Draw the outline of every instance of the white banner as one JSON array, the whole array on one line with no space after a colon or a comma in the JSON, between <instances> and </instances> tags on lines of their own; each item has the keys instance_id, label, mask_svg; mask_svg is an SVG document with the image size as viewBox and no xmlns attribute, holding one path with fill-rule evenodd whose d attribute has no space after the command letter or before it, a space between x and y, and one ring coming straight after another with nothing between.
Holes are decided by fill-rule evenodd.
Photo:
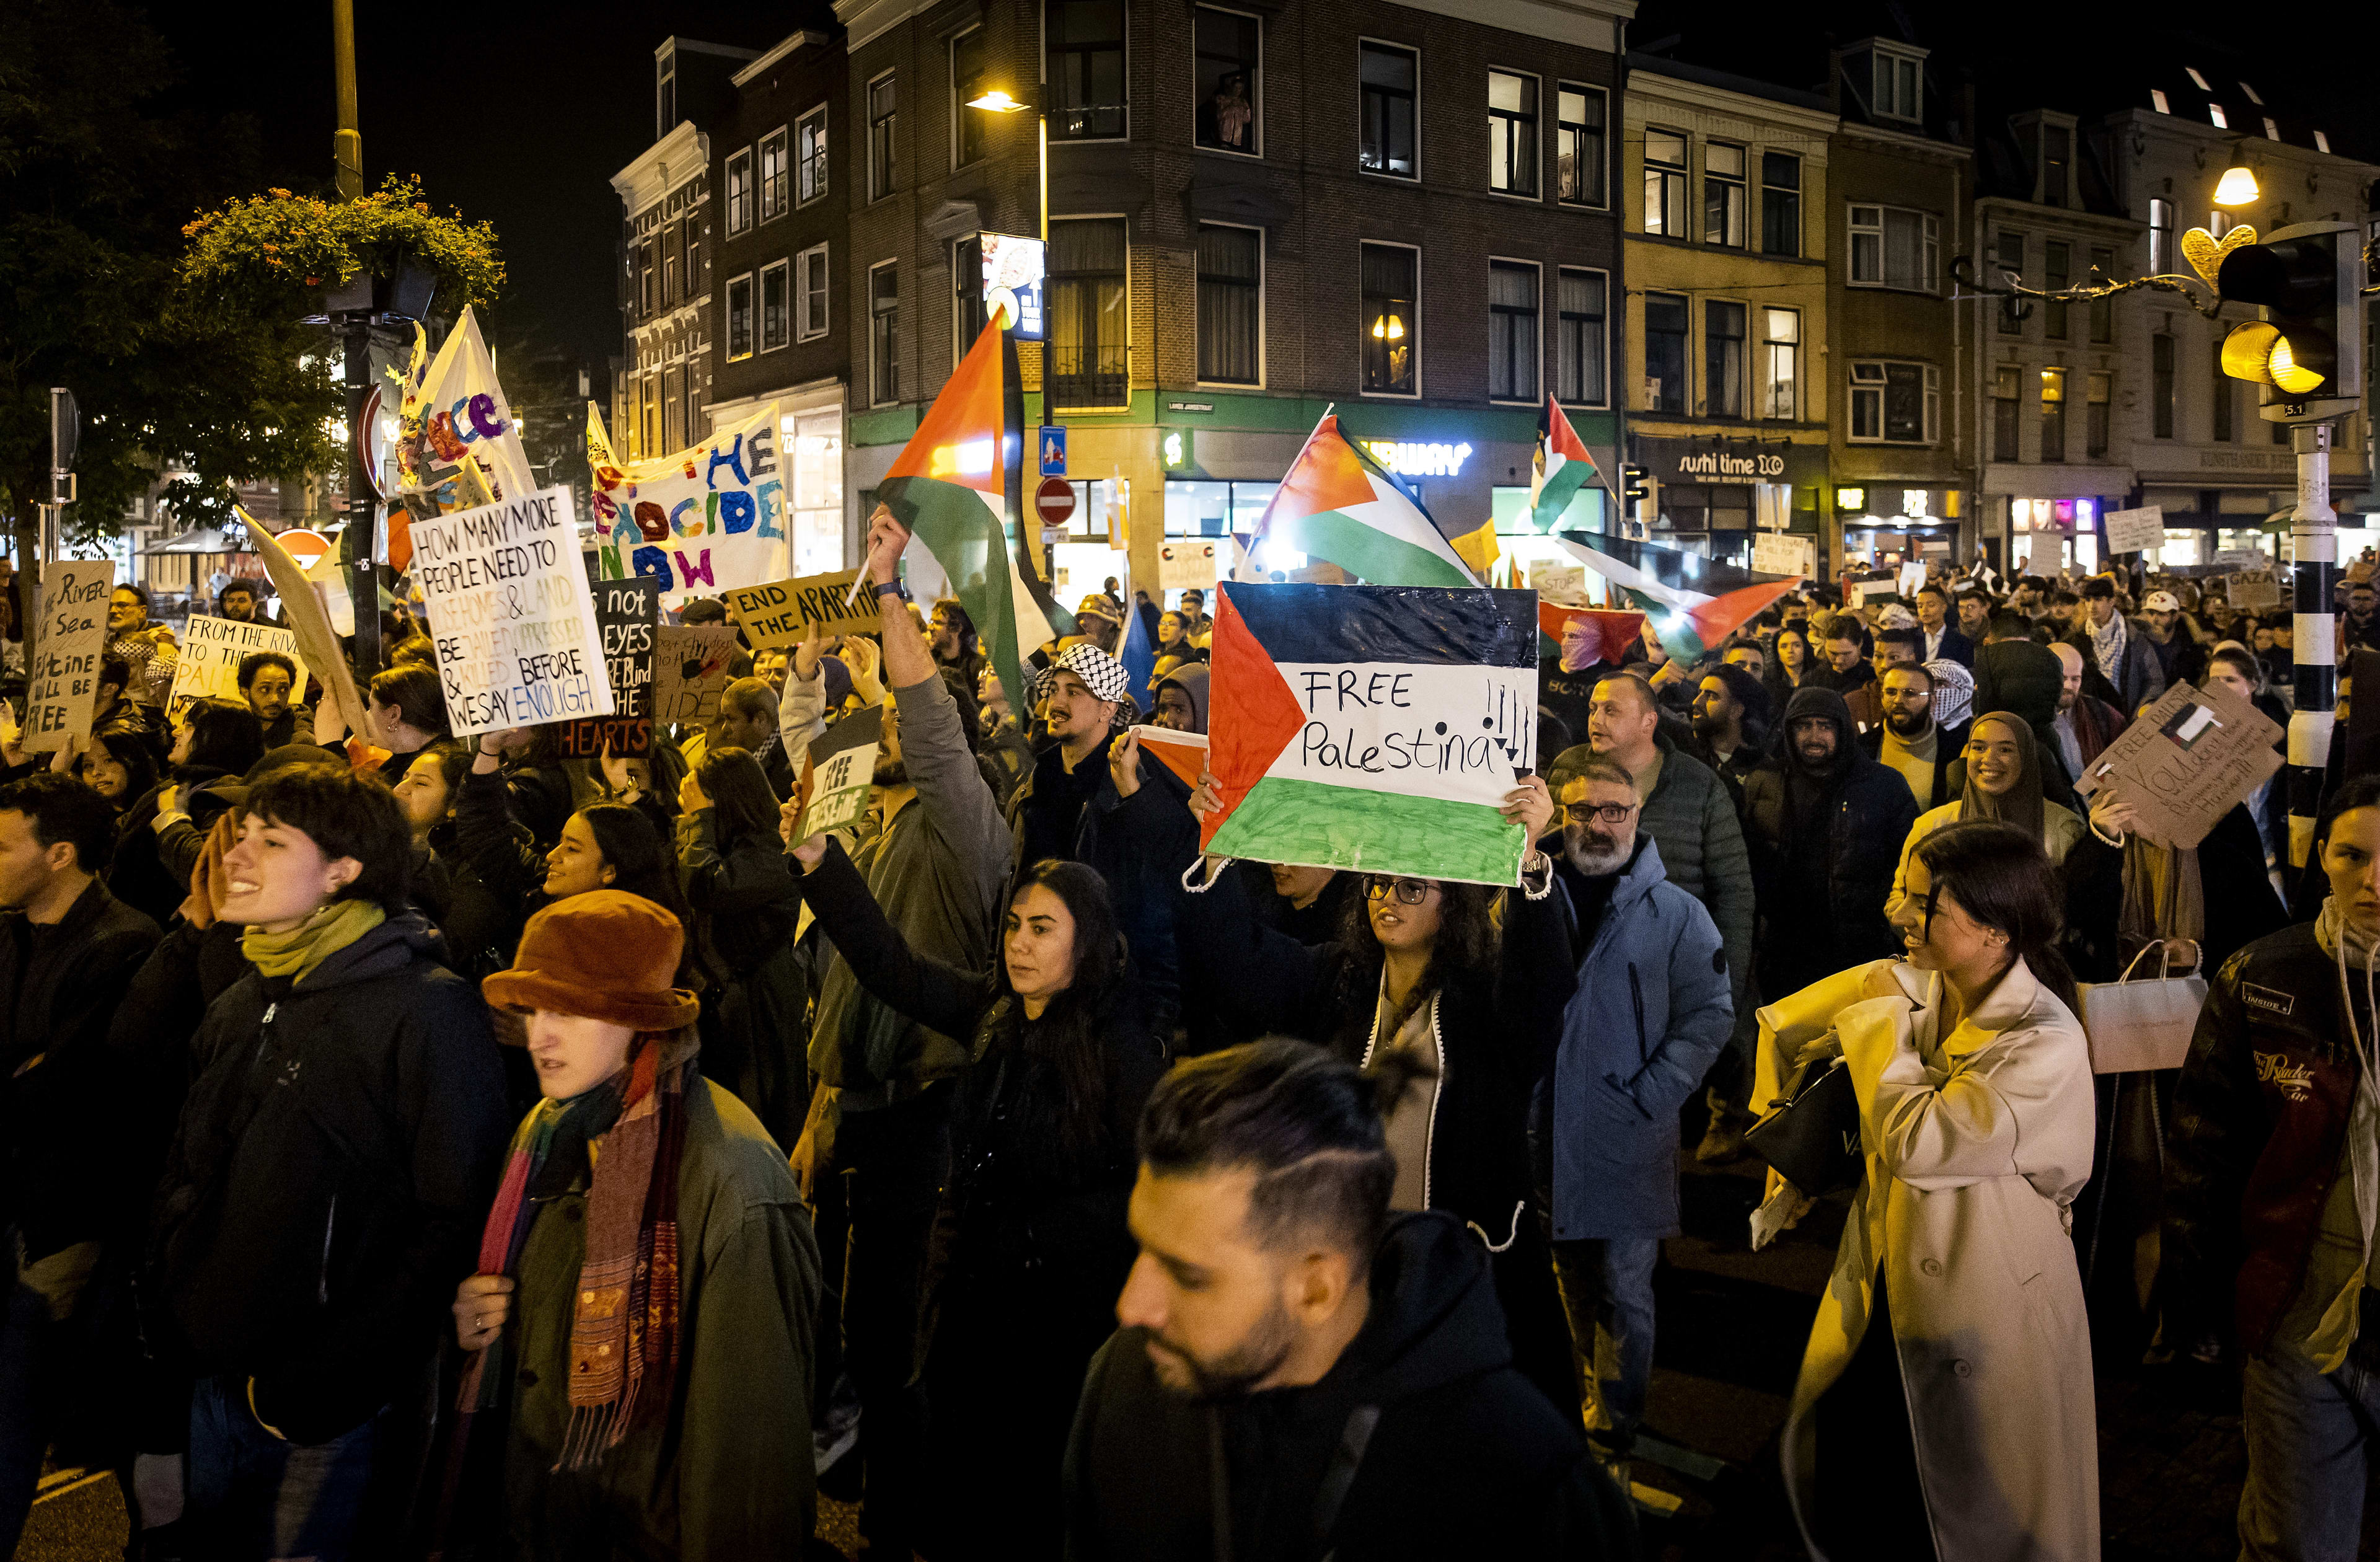
<instances>
[{"instance_id":1,"label":"white banner","mask_svg":"<svg viewBox=\"0 0 2380 1562\"><path fill-rule=\"evenodd\" d=\"M1769 533L1754 536L1752 567L1755 572L1781 576L1815 577L1815 539L1804 535Z\"/></svg>"},{"instance_id":2,"label":"white banner","mask_svg":"<svg viewBox=\"0 0 2380 1562\"><path fill-rule=\"evenodd\" d=\"M414 521L414 575L423 592L447 706L449 728L456 737L606 714L614 709L601 631L577 543L569 486L560 485L513 501Z\"/></svg>"},{"instance_id":3,"label":"white banner","mask_svg":"<svg viewBox=\"0 0 2380 1562\"><path fill-rule=\"evenodd\" d=\"M418 329L414 357L403 391L397 447L398 481L402 492L429 494L435 506L451 512L468 503L468 484L457 486L455 475L466 456L476 458L497 501L518 498L534 492L535 483L516 423L471 309L467 308L433 359L424 362L426 343Z\"/></svg>"},{"instance_id":4,"label":"white banner","mask_svg":"<svg viewBox=\"0 0 2380 1562\"><path fill-rule=\"evenodd\" d=\"M2151 505L2135 508L2106 511L2103 517L2107 550L2110 554L2136 552L2160 547L2164 541L2164 525L2161 506Z\"/></svg>"},{"instance_id":5,"label":"white banner","mask_svg":"<svg viewBox=\"0 0 2380 1562\"><path fill-rule=\"evenodd\" d=\"M660 583L664 608L675 609L688 598L782 580L795 575L785 529L785 478L779 445L781 406L773 400L746 418L714 432L704 444L662 458L622 463L614 459L598 410L589 404L588 435L599 574L604 578L651 577Z\"/></svg>"}]
</instances>

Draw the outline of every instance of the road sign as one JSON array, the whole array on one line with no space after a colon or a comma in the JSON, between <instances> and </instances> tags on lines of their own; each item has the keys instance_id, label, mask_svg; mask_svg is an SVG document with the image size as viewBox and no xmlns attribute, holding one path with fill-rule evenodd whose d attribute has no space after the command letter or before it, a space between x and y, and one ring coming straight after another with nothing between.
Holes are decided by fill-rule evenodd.
<instances>
[{"instance_id":1,"label":"road sign","mask_svg":"<svg viewBox=\"0 0 2380 1562\"><path fill-rule=\"evenodd\" d=\"M1044 527L1062 527L1073 518L1076 504L1074 486L1062 477L1044 477L1036 490L1034 502L1037 512Z\"/></svg>"},{"instance_id":2,"label":"road sign","mask_svg":"<svg viewBox=\"0 0 2380 1562\"><path fill-rule=\"evenodd\" d=\"M303 528L285 531L277 534L276 540L302 570L310 570L333 547L332 540L317 531Z\"/></svg>"},{"instance_id":3,"label":"road sign","mask_svg":"<svg viewBox=\"0 0 2380 1562\"><path fill-rule=\"evenodd\" d=\"M1061 425L1041 425L1038 431L1039 471L1043 477L1065 477L1067 470L1067 428Z\"/></svg>"}]
</instances>

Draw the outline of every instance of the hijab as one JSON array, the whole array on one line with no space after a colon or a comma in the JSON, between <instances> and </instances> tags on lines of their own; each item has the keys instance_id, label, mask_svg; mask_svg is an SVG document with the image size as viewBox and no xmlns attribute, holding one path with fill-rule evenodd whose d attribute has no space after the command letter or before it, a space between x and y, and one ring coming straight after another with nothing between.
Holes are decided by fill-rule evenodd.
<instances>
[{"instance_id":1,"label":"hijab","mask_svg":"<svg viewBox=\"0 0 2380 1562\"><path fill-rule=\"evenodd\" d=\"M1996 797L1985 791L1975 777L1972 764L1968 766L1959 818L1962 822L1973 820L1994 820L2017 825L2037 841L2045 839L2046 815L2039 753L2031 728L2010 713L1996 712L1975 718L1970 728L1970 741L1980 736L1986 722L2010 734L2017 750L2019 772L2016 781L2005 794Z\"/></svg>"}]
</instances>

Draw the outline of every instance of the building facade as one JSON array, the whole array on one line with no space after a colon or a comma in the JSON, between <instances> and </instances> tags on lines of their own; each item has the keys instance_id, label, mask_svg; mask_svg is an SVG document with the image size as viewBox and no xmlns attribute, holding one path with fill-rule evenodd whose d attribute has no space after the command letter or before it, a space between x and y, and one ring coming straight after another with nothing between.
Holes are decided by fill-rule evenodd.
<instances>
[{"instance_id":1,"label":"building facade","mask_svg":"<svg viewBox=\"0 0 2380 1562\"><path fill-rule=\"evenodd\" d=\"M1758 531L1782 531L1817 543L1829 475L1828 421L1841 397L1829 365L1830 152L1840 122L1826 98L1665 58L1632 55L1627 81L1622 184L1626 205L1626 355L1630 459L1647 470L1649 494L1632 519L1647 541L1748 567Z\"/></svg>"},{"instance_id":2,"label":"building facade","mask_svg":"<svg viewBox=\"0 0 2380 1562\"><path fill-rule=\"evenodd\" d=\"M1411 482L1451 531L1524 514L1539 404L1550 389L1608 466L1619 441L1612 309L1621 288L1610 128L1620 122L1618 62L1633 0L1512 0L1349 8L1318 1L1164 8L1142 0L988 1L843 0L856 141L865 165L851 183L852 320L868 345L854 365L851 482L860 509L981 322L975 237L1039 231L1038 118L1048 133L1050 417L1068 426L1078 507L1050 566L1069 599L1125 570L1150 591L1164 535L1216 536L1250 526L1324 409ZM1021 347L1028 421L1041 418L1042 348ZM1035 107L1005 116L964 106L996 88Z\"/></svg>"}]
</instances>

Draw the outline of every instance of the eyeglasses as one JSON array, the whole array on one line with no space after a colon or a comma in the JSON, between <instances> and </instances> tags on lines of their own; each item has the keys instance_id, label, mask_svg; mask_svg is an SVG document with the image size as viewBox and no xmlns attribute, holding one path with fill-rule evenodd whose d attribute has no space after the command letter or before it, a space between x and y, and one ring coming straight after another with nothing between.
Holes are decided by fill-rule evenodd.
<instances>
[{"instance_id":1,"label":"eyeglasses","mask_svg":"<svg viewBox=\"0 0 2380 1562\"><path fill-rule=\"evenodd\" d=\"M1368 875L1365 882L1366 898L1376 901L1385 899L1393 892L1396 901L1406 906L1421 906L1433 886L1430 881L1408 878L1390 878L1380 875Z\"/></svg>"},{"instance_id":2,"label":"eyeglasses","mask_svg":"<svg viewBox=\"0 0 2380 1562\"><path fill-rule=\"evenodd\" d=\"M1563 811L1570 823L1582 825L1597 821L1609 825L1621 824L1641 807L1641 803L1614 803L1596 804L1581 802L1567 805Z\"/></svg>"}]
</instances>

